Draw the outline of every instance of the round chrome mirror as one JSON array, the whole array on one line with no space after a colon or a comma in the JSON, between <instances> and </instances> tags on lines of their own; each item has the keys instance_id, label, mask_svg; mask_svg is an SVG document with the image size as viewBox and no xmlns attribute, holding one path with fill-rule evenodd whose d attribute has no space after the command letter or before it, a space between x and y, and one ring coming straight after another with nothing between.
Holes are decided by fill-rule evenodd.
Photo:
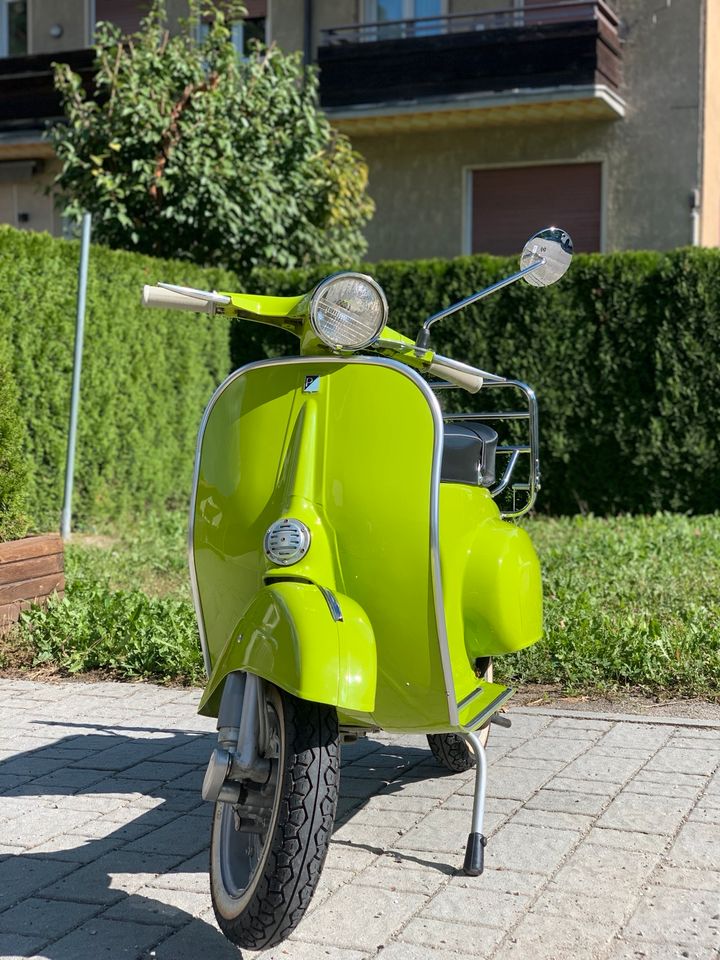
<instances>
[{"instance_id":1,"label":"round chrome mirror","mask_svg":"<svg viewBox=\"0 0 720 960\"><path fill-rule=\"evenodd\" d=\"M550 227L542 230L533 235L524 246L520 261L521 269L525 269L535 263L541 264L524 277L525 281L531 285L540 286L550 285L560 279L567 270L571 262L573 253L573 245L569 234L557 227Z\"/></svg>"}]
</instances>

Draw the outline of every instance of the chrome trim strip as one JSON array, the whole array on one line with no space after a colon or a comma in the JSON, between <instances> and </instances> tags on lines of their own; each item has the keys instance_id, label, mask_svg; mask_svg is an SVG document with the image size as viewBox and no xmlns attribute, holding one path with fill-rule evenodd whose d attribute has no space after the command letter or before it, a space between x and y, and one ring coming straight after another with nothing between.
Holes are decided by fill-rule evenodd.
<instances>
[{"instance_id":1,"label":"chrome trim strip","mask_svg":"<svg viewBox=\"0 0 720 960\"><path fill-rule=\"evenodd\" d=\"M515 688L508 688L500 694L481 712L464 726L464 730L475 730L489 716L495 713L506 700L513 696L515 692Z\"/></svg>"},{"instance_id":2,"label":"chrome trim strip","mask_svg":"<svg viewBox=\"0 0 720 960\"><path fill-rule=\"evenodd\" d=\"M480 686L474 690L469 694L462 700L458 702L457 706L459 711L466 706L480 695L483 693L484 687Z\"/></svg>"},{"instance_id":3,"label":"chrome trim strip","mask_svg":"<svg viewBox=\"0 0 720 960\"><path fill-rule=\"evenodd\" d=\"M191 587L206 671L209 676L212 669L198 588L194 554L194 511L196 502L202 442L208 419L215 404L226 388L238 378L251 370L280 365L341 364L361 363L386 367L402 374L415 383L426 399L434 421L434 436L430 499L430 537L431 575L436 623L450 724L457 727L459 722L445 616L439 542L439 500L444 430L443 417L438 401L428 383L410 367L390 358L359 356L345 358L327 357L302 357L274 358L250 363L233 372L214 392L204 412L198 434L190 508L189 539L189 559Z\"/></svg>"},{"instance_id":4,"label":"chrome trim strip","mask_svg":"<svg viewBox=\"0 0 720 960\"><path fill-rule=\"evenodd\" d=\"M325 587L318 585L316 585L325 599L330 611L332 617L335 622L343 622L343 615L340 605L332 591Z\"/></svg>"}]
</instances>

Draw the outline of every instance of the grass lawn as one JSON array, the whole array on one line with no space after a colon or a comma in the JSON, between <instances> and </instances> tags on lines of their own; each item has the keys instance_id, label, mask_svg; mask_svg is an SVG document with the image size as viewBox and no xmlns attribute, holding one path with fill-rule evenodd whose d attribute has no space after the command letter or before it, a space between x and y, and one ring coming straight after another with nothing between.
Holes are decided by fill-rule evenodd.
<instances>
[{"instance_id":1,"label":"grass lawn","mask_svg":"<svg viewBox=\"0 0 720 960\"><path fill-rule=\"evenodd\" d=\"M694 696L720 700L720 516L688 517L664 514L651 517L532 519L525 523L540 553L545 582L545 637L536 646L496 661L497 677L510 681L559 684L568 694L633 688L644 693ZM187 578L185 514L172 513L147 519L132 527L101 536L78 535L67 551L67 592L64 600L52 602L46 610L32 610L0 649L0 666L48 664L70 672L106 670L121 678L169 679L202 683L203 671Z\"/></svg>"}]
</instances>

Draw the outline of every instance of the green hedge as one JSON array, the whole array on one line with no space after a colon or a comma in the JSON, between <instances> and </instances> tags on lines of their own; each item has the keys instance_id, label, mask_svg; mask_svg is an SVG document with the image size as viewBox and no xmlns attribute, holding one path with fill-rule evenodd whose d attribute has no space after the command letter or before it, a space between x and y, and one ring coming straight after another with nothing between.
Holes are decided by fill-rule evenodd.
<instances>
[{"instance_id":1,"label":"green hedge","mask_svg":"<svg viewBox=\"0 0 720 960\"><path fill-rule=\"evenodd\" d=\"M164 279L205 288L233 286L230 276L182 263L163 261L94 246L91 250L75 478L74 515L77 523L109 520L188 498L196 432L205 403L230 366L227 322L197 314L145 310L139 305L142 285ZM10 320L8 339L12 349L12 366L18 393L28 475L28 503L36 527L56 528L61 510L72 370L79 244L3 227L0 231L0 316Z\"/></svg>"},{"instance_id":2,"label":"green hedge","mask_svg":"<svg viewBox=\"0 0 720 960\"><path fill-rule=\"evenodd\" d=\"M24 424L20 417L16 385L11 366L10 331L9 317L0 313L0 542L21 536L27 525L24 510L27 487L27 473L22 452L22 444L24 436Z\"/></svg>"},{"instance_id":3,"label":"green hedge","mask_svg":"<svg viewBox=\"0 0 720 960\"><path fill-rule=\"evenodd\" d=\"M437 351L532 384L539 397L543 486L537 507L560 515L589 511L601 514L666 510L708 512L720 509L720 447L717 436L720 413L720 251L682 249L667 254L643 252L577 256L566 276L552 288L539 289L520 282L433 327L433 345ZM516 269L517 260L479 256L442 261L386 262L360 267L377 278L389 297L391 326L413 336L423 318ZM237 323L232 332L233 365L295 347L290 339L255 324ZM253 283L254 291L288 294L306 291L332 267L312 271L258 272ZM471 410L478 401L467 399Z\"/></svg>"}]
</instances>

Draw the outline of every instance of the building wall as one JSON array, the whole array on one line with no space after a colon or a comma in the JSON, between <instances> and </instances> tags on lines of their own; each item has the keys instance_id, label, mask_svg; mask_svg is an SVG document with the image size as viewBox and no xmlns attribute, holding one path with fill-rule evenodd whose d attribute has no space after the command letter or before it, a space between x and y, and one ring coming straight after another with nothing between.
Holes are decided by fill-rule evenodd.
<instances>
[{"instance_id":1,"label":"building wall","mask_svg":"<svg viewBox=\"0 0 720 960\"><path fill-rule=\"evenodd\" d=\"M0 167L0 223L6 223L19 229L48 232L58 236L62 231L61 217L55 206L53 197L45 192L49 188L60 165L56 160L41 161L38 173L30 177L24 176L14 179Z\"/></svg>"},{"instance_id":2,"label":"building wall","mask_svg":"<svg viewBox=\"0 0 720 960\"><path fill-rule=\"evenodd\" d=\"M720 3L707 1L705 10L703 125L703 144L701 206L701 244L708 246L720 246Z\"/></svg>"},{"instance_id":3,"label":"building wall","mask_svg":"<svg viewBox=\"0 0 720 960\"><path fill-rule=\"evenodd\" d=\"M81 49L89 45L89 0L30 0L28 4L29 34L28 43L30 53L50 53ZM56 25L62 26L62 35L56 39L50 35L50 29Z\"/></svg>"},{"instance_id":4,"label":"building wall","mask_svg":"<svg viewBox=\"0 0 720 960\"><path fill-rule=\"evenodd\" d=\"M606 250L634 248L664 249L691 243L690 193L698 184L699 31L702 0L687 0L662 8L653 0L624 0L615 6L628 24L623 54L627 116L615 121L564 122L371 135L353 137L353 145L366 157L370 172L370 192L378 207L375 217L367 229L370 258L453 256L466 251L466 169L478 166L578 161L603 163L605 187L604 232Z\"/></svg>"}]
</instances>

